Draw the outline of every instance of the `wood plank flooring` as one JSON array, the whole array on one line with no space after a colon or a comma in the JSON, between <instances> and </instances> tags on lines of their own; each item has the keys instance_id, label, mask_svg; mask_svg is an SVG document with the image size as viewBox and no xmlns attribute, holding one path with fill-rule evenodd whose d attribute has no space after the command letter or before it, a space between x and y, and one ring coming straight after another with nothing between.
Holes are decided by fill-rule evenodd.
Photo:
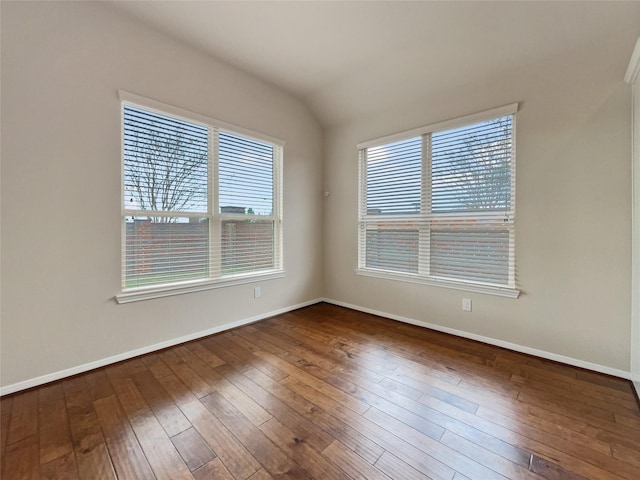
<instances>
[{"instance_id":1,"label":"wood plank flooring","mask_svg":"<svg viewBox=\"0 0 640 480\"><path fill-rule=\"evenodd\" d=\"M195 479L264 480L271 479L366 480L473 479L640 479L640 409L629 382L331 305L319 304L0 399L1 479L6 480L39 479Z\"/></svg>"}]
</instances>

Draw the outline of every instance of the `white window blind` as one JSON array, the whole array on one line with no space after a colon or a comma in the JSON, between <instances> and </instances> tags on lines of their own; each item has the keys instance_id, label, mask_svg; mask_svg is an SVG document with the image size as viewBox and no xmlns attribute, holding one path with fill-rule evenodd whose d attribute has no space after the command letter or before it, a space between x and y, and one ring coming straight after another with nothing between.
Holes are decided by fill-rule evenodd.
<instances>
[{"instance_id":1,"label":"white window blind","mask_svg":"<svg viewBox=\"0 0 640 480\"><path fill-rule=\"evenodd\" d=\"M223 281L278 271L282 269L279 171L282 158L282 146L233 132L218 126L123 102L123 269L122 274L123 292L202 282Z\"/></svg>"},{"instance_id":2,"label":"white window blind","mask_svg":"<svg viewBox=\"0 0 640 480\"><path fill-rule=\"evenodd\" d=\"M272 269L278 265L276 242L276 219L274 215L273 189L274 181L274 146L251 140L222 131L219 134L219 208L222 219L221 228L221 250L220 254L221 270L224 275Z\"/></svg>"},{"instance_id":3,"label":"white window blind","mask_svg":"<svg viewBox=\"0 0 640 480\"><path fill-rule=\"evenodd\" d=\"M369 142L360 149L359 273L441 285L513 296L517 296L515 289L515 179L514 106L442 124L411 131L403 138L402 134L393 136L391 141Z\"/></svg>"}]
</instances>

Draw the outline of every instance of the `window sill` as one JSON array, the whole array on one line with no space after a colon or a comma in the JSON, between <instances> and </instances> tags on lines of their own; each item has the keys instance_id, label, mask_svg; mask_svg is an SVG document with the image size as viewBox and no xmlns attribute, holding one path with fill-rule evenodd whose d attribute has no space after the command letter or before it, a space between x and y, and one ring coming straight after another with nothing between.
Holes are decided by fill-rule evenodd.
<instances>
[{"instance_id":1,"label":"window sill","mask_svg":"<svg viewBox=\"0 0 640 480\"><path fill-rule=\"evenodd\" d=\"M414 275L393 272L365 269L356 269L356 274L366 276L391 280L395 280L441 287L471 292L513 298L518 298L520 294L520 290L513 288L480 283L457 281L428 277L421 277Z\"/></svg>"},{"instance_id":2,"label":"window sill","mask_svg":"<svg viewBox=\"0 0 640 480\"><path fill-rule=\"evenodd\" d=\"M285 277L285 270L275 270L259 274L254 274L239 276L235 276L221 279L197 281L156 287L147 287L124 292L115 296L115 300L120 304L152 299L201 291L268 280Z\"/></svg>"}]
</instances>

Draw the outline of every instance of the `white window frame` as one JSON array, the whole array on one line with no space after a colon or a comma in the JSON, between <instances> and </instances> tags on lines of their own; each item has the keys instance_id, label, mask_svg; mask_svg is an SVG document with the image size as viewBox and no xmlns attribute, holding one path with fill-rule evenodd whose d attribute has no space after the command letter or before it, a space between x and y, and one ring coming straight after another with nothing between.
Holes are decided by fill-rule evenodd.
<instances>
[{"instance_id":1,"label":"white window frame","mask_svg":"<svg viewBox=\"0 0 640 480\"><path fill-rule=\"evenodd\" d=\"M517 299L521 291L516 288L515 267L515 225L516 145L516 115L519 105L515 103L497 108L367 141L357 145L359 161L358 243L358 266L355 271L358 275L430 285L477 293L489 294ZM458 128L499 118L512 115L511 199L510 208L505 217L512 225L513 230L510 239L510 252L508 264L509 274L509 284L504 286L468 280L439 278L430 276L429 267L430 248L429 241L429 223L432 218L437 218L438 214L431 214L430 201L430 150L431 133ZM395 215L367 215L366 182L366 152L368 148L382 146L416 137L422 137L422 180L421 201L424 210L420 214L403 216ZM395 221L406 221L416 222L419 230L418 274L406 273L370 268L366 268L366 226L376 222ZM479 213L460 213L459 217L478 218L484 216Z\"/></svg>"},{"instance_id":2,"label":"white window frame","mask_svg":"<svg viewBox=\"0 0 640 480\"><path fill-rule=\"evenodd\" d=\"M285 277L283 254L282 215L282 173L285 141L276 138L151 99L124 91L119 91L121 119L121 193L119 199L121 209L121 292L114 297L118 304L124 303L256 282ZM214 260L210 262L210 278L146 287L141 287L129 290L124 288L125 282L125 261L126 233L125 217L145 213L125 209L123 200L124 194L124 111L125 105L136 107L162 115L166 115L207 127L210 131L221 130L250 139L271 144L274 150L273 214L266 216L236 215L219 213L218 184L217 140L209 145L209 156L208 179L209 186L208 211L196 216L209 219L210 247L212 251L220 241L220 228L222 220L270 219L274 220L274 268L257 272L240 273L223 277L219 276L219 267ZM178 214L176 216L195 216L190 214Z\"/></svg>"}]
</instances>

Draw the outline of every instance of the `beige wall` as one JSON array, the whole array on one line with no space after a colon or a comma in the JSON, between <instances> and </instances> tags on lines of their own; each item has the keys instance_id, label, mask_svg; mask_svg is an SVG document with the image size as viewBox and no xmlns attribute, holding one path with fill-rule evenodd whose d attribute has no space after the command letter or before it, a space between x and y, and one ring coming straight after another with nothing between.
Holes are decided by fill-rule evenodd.
<instances>
[{"instance_id":1,"label":"beige wall","mask_svg":"<svg viewBox=\"0 0 640 480\"><path fill-rule=\"evenodd\" d=\"M287 307L321 297L322 234L319 219L322 215L322 131L303 104L277 89L122 16L110 7L90 2L60 3L2 3L2 200L2 306L1 381L6 386ZM120 108L118 88L286 140L284 176L284 239L286 278L259 283L263 296L253 300L253 284L119 305L113 299L120 289Z\"/></svg>"},{"instance_id":2,"label":"beige wall","mask_svg":"<svg viewBox=\"0 0 640 480\"><path fill-rule=\"evenodd\" d=\"M631 226L630 193L630 88L622 82L630 46L621 42L608 52L598 45L511 71L497 72L492 80L478 83L470 70L466 86L435 92L403 108L332 128L325 135L325 189L332 192L325 204L325 253L324 274L325 296L334 300L488 338L624 372L629 372L630 298L630 244ZM517 279L523 295L517 300L360 276L353 273L357 263L357 163L356 144L373 138L512 103L521 102L517 120L517 182L516 247ZM461 298L473 299L473 313L461 311Z\"/></svg>"}]
</instances>

